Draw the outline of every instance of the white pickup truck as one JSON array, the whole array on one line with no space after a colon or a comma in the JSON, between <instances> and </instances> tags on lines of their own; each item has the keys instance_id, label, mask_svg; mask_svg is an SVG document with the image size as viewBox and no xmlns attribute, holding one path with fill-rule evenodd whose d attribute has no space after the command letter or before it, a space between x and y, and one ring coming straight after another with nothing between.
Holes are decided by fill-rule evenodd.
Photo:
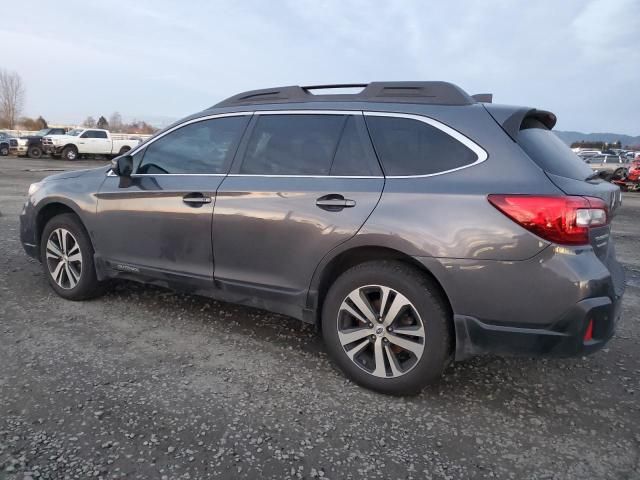
<instances>
[{"instance_id":1,"label":"white pickup truck","mask_svg":"<svg viewBox=\"0 0 640 480\"><path fill-rule=\"evenodd\" d=\"M60 156L64 159L69 160L75 160L81 155L99 155L111 157L122 155L136 146L140 143L140 139L113 139L109 131L101 129L88 128L84 129L74 129L63 135L55 135L45 136L42 141L43 150L53 156Z\"/></svg>"}]
</instances>

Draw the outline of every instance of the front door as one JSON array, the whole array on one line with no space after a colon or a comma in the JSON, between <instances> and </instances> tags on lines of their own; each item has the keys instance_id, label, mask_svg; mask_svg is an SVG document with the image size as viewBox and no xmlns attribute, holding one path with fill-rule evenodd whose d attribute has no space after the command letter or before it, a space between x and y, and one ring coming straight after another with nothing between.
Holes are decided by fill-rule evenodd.
<instances>
[{"instance_id":1,"label":"front door","mask_svg":"<svg viewBox=\"0 0 640 480\"><path fill-rule=\"evenodd\" d=\"M355 235L377 204L385 182L371 146L361 112L298 113L256 112L230 173L219 187L214 214L214 252L216 260L215 281L223 288L256 297L265 296L271 303L303 305L314 270L321 260L330 250Z\"/></svg>"},{"instance_id":2,"label":"front door","mask_svg":"<svg viewBox=\"0 0 640 480\"><path fill-rule=\"evenodd\" d=\"M130 179L108 175L98 194L98 219L96 236L96 250L107 265L114 270L134 273L167 280L211 286L213 278L212 217L216 191L228 169L240 139L250 117L246 115L232 115L190 121L160 136L134 155L134 173Z\"/></svg>"}]
</instances>

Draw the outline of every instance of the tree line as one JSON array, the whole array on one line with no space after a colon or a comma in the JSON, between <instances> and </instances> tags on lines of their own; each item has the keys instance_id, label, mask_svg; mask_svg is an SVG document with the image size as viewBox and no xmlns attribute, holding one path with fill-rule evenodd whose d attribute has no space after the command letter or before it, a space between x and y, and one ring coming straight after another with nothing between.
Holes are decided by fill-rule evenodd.
<instances>
[{"instance_id":1,"label":"tree line","mask_svg":"<svg viewBox=\"0 0 640 480\"><path fill-rule=\"evenodd\" d=\"M115 112L109 117L108 121L104 116L99 116L98 120L91 116L87 117L81 125L87 128L97 128L109 130L114 133L143 134L153 134L158 130L147 122L134 120L134 121L127 123L123 122L122 118L119 112Z\"/></svg>"},{"instance_id":2,"label":"tree line","mask_svg":"<svg viewBox=\"0 0 640 480\"><path fill-rule=\"evenodd\" d=\"M35 131L49 127L47 122L41 115L35 119L21 115L24 107L26 92L22 79L18 73L0 69L0 128L12 130L19 128L26 130ZM108 119L101 115L97 121L90 115L83 123L83 127L107 129L115 133L153 134L157 129L146 122L137 120L127 123L123 122L122 117L118 112L114 112Z\"/></svg>"}]
</instances>

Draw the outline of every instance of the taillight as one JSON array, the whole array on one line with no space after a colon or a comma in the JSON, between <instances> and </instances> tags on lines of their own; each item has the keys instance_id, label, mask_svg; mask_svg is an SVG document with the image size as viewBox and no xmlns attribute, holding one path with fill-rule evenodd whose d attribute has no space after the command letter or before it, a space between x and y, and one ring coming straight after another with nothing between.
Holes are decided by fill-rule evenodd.
<instances>
[{"instance_id":1,"label":"taillight","mask_svg":"<svg viewBox=\"0 0 640 480\"><path fill-rule=\"evenodd\" d=\"M608 221L608 212L606 203L599 198L575 196L549 196L492 194L488 196L489 202L500 211L526 229L548 241L560 244L571 245L584 245L589 243L589 228L607 225Z\"/></svg>"}]
</instances>

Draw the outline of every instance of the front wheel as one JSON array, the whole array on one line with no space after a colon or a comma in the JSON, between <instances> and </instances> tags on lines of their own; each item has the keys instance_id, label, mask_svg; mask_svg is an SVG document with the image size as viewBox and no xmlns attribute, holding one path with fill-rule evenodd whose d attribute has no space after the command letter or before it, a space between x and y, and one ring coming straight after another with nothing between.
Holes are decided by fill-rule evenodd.
<instances>
[{"instance_id":1,"label":"front wheel","mask_svg":"<svg viewBox=\"0 0 640 480\"><path fill-rule=\"evenodd\" d=\"M87 233L77 216L73 214L62 214L52 218L46 225L41 238L40 247L41 259L45 274L50 284L59 296L71 300L82 300L92 298L102 293L102 286L97 280L93 257L94 251Z\"/></svg>"},{"instance_id":2,"label":"front wheel","mask_svg":"<svg viewBox=\"0 0 640 480\"><path fill-rule=\"evenodd\" d=\"M9 148L7 145L3 145L1 146L0 147L0 156L8 156L10 152Z\"/></svg>"},{"instance_id":3,"label":"front wheel","mask_svg":"<svg viewBox=\"0 0 640 480\"><path fill-rule=\"evenodd\" d=\"M74 147L65 147L62 152L62 158L66 160L73 161L77 159L78 157L78 153L76 148Z\"/></svg>"},{"instance_id":4,"label":"front wheel","mask_svg":"<svg viewBox=\"0 0 640 480\"><path fill-rule=\"evenodd\" d=\"M325 300L322 313L322 330L328 353L342 371L358 384L382 393L402 395L418 393L423 387L438 380L451 358L453 337L451 320L445 303L436 284L428 277L414 267L400 262L382 261L359 264L343 273L330 288Z\"/></svg>"}]
</instances>

